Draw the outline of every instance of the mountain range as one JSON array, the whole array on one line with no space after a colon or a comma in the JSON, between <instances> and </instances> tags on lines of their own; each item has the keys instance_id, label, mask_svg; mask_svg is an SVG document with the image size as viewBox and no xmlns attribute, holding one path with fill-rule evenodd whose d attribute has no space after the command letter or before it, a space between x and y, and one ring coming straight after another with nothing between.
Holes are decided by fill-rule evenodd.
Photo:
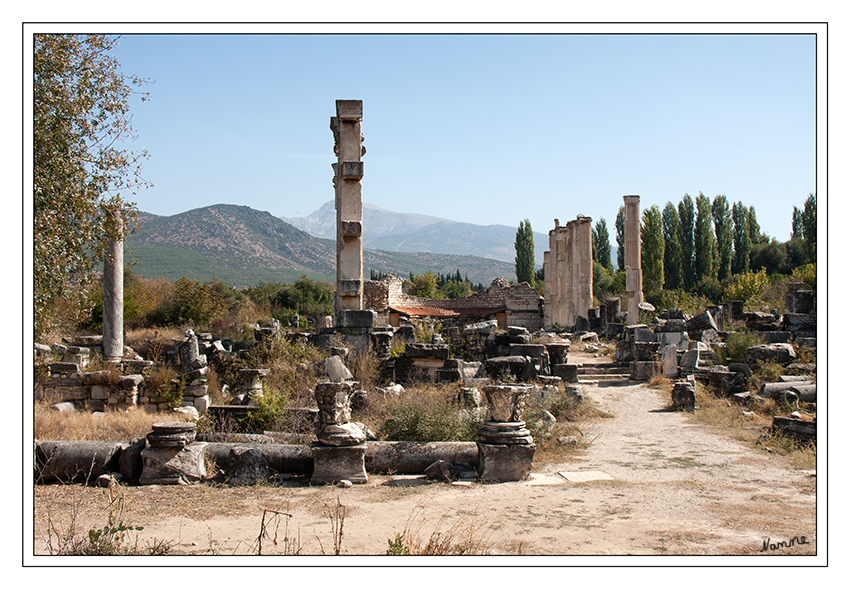
<instances>
[{"instance_id":1,"label":"mountain range","mask_svg":"<svg viewBox=\"0 0 850 589\"><path fill-rule=\"evenodd\" d=\"M363 227L364 247L379 250L414 253L419 252L474 255L499 260L513 265L515 261L515 243L517 227L501 225L479 225L454 221L442 218L419 214L394 212L363 202ZM316 237L335 240L336 232L336 213L333 201L329 201L307 217L281 218L286 222ZM548 235L535 232L534 237L536 245L535 263L542 266L543 258L542 252L548 247Z\"/></svg>"},{"instance_id":2,"label":"mountain range","mask_svg":"<svg viewBox=\"0 0 850 589\"><path fill-rule=\"evenodd\" d=\"M197 280L210 280L214 277L233 286L253 286L261 282L290 282L302 276L335 282L336 248L335 240L316 237L269 213L238 205L220 204L201 208L170 216L159 216L143 212L139 214L138 229L125 240L128 261L135 261L133 271L140 276L150 278L164 277L172 281L184 276ZM514 278L515 264L465 253L460 247L453 253L390 251L364 248L364 276L368 278L371 269L404 277L428 271L453 275L457 270L473 282L488 285L496 277ZM418 229L434 226L412 217L407 221L414 232L417 222L424 222Z\"/></svg>"}]
</instances>

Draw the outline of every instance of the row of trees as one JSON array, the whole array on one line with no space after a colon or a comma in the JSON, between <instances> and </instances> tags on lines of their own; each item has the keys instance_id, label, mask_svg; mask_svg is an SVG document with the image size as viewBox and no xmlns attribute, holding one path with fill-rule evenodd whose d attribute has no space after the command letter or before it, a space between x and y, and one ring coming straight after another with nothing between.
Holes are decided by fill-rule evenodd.
<instances>
[{"instance_id":1,"label":"row of trees","mask_svg":"<svg viewBox=\"0 0 850 589\"><path fill-rule=\"evenodd\" d=\"M718 195L713 200L700 193L695 200L686 193L677 206L669 201L662 210L656 204L643 210L641 222L641 249L644 293L650 293L664 290L694 292L713 298L722 297L724 284L729 284L733 276L764 271L764 275L791 274L794 269L816 262L817 217L817 203L815 194L810 194L801 207L793 207L790 239L783 243L768 237L759 226L755 209L740 202L730 203L725 195ZM595 292L618 292L625 287L624 269L625 207L621 205L615 221L616 241L616 272L612 257L611 242L606 220L601 217L592 229ZM516 280L539 286L542 281L542 271L535 272L533 262L534 249L533 234L530 222L526 219L519 224L516 235Z\"/></svg>"},{"instance_id":2,"label":"row of trees","mask_svg":"<svg viewBox=\"0 0 850 589\"><path fill-rule=\"evenodd\" d=\"M440 299L452 299L469 295L475 292L484 290L485 288L482 283L474 284L466 277L462 278L459 269L453 274L445 275L428 271L417 275L411 273L407 283L409 294L423 298Z\"/></svg>"},{"instance_id":3,"label":"row of trees","mask_svg":"<svg viewBox=\"0 0 850 589\"><path fill-rule=\"evenodd\" d=\"M724 195L718 195L712 200L700 193L695 201L686 193L677 206L669 201L662 211L656 204L643 211L641 231L644 290L649 292L662 289L700 290L700 284L706 281L723 283L734 275L765 269L767 274L790 274L794 268L816 261L816 196L810 193L801 210L794 206L791 238L783 244L761 232L754 206L746 207L741 201L731 204ZM618 266L623 271L624 207L621 207L617 220Z\"/></svg>"}]
</instances>

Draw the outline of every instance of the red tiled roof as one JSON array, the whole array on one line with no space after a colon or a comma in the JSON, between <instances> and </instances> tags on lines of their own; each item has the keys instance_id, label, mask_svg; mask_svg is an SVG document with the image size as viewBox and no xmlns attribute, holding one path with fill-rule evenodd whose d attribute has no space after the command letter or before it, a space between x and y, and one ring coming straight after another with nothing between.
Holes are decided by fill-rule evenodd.
<instances>
[{"instance_id":1,"label":"red tiled roof","mask_svg":"<svg viewBox=\"0 0 850 589\"><path fill-rule=\"evenodd\" d=\"M487 316L498 312L505 311L504 307L494 308L471 308L473 307L454 309L448 309L437 307L390 307L390 311L412 316L454 317L469 316Z\"/></svg>"}]
</instances>

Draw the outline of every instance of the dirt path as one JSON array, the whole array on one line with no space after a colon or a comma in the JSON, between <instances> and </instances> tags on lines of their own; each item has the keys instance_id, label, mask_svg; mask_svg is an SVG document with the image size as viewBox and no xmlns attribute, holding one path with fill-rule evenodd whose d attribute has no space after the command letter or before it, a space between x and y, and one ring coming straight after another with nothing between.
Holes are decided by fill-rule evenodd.
<instances>
[{"instance_id":1,"label":"dirt path","mask_svg":"<svg viewBox=\"0 0 850 589\"><path fill-rule=\"evenodd\" d=\"M647 386L587 387L584 394L615 417L595 422L590 429L595 438L585 456L569 463L536 466L530 481L492 485L424 484L412 477L372 477L368 484L347 489L294 487L211 488L206 485L194 487L139 487L126 489L124 521L145 527L139 537L175 540L174 554L255 554L264 508L290 513L277 527L278 545L264 539L263 554L283 553L285 534L297 540L303 554L334 554L334 543L329 514L338 499L346 507L341 553L351 555L383 555L390 541L405 530L425 543L435 529L458 540L467 534L488 546L490 555L663 555L816 554L816 479L813 472L792 470L782 459L744 446L705 426L691 423L686 414L663 411L669 400ZM84 509L79 516L81 529L103 525L103 510ZM44 514L49 497L61 505L55 485L36 489L36 504ZM804 537L807 544L762 552L766 537L773 543ZM73 492L92 495L87 505L102 503L103 490L76 488ZM210 501L215 503L218 516L208 517ZM266 527L273 534L274 521Z\"/></svg>"}]
</instances>

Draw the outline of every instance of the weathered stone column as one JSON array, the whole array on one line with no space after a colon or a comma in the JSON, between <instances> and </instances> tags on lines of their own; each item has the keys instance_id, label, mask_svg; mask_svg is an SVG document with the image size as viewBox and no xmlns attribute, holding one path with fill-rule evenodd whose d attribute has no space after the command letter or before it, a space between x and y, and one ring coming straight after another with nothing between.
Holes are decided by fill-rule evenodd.
<instances>
[{"instance_id":1,"label":"weathered stone column","mask_svg":"<svg viewBox=\"0 0 850 589\"><path fill-rule=\"evenodd\" d=\"M103 277L103 336L102 343L104 356L108 361L120 362L123 357L124 340L123 327L123 260L124 254L123 227L119 211L115 210L109 212L117 227L118 237L110 242L105 255Z\"/></svg>"},{"instance_id":2,"label":"weathered stone column","mask_svg":"<svg viewBox=\"0 0 850 589\"><path fill-rule=\"evenodd\" d=\"M545 251L543 264L544 274L544 327L547 328L553 326L552 315L553 304L552 295L552 280L551 275L553 271L551 263L551 255L550 253L553 249L553 238L552 233L550 230L549 241L549 251Z\"/></svg>"},{"instance_id":3,"label":"weathered stone column","mask_svg":"<svg viewBox=\"0 0 850 589\"><path fill-rule=\"evenodd\" d=\"M336 116L331 118L331 129L334 135L335 145L334 149L338 159L332 166L334 170L335 201L337 216L337 278L334 310L335 326L340 324L340 310L361 310L363 301L363 254L362 231L362 188L363 164L360 157L365 154L361 132L362 110L362 100L336 100Z\"/></svg>"},{"instance_id":4,"label":"weathered stone column","mask_svg":"<svg viewBox=\"0 0 850 589\"><path fill-rule=\"evenodd\" d=\"M575 239L576 245L576 259L574 265L577 271L574 282L575 317L581 317L589 321L588 311L593 305L593 275L592 252L592 218L580 215L576 219ZM581 327L588 330L587 326Z\"/></svg>"},{"instance_id":5,"label":"weathered stone column","mask_svg":"<svg viewBox=\"0 0 850 589\"><path fill-rule=\"evenodd\" d=\"M641 258L641 242L640 197L636 195L623 196L625 205L624 242L624 262L626 273L626 289L628 301L628 323L634 325L639 321L639 305L643 302Z\"/></svg>"},{"instance_id":6,"label":"weathered stone column","mask_svg":"<svg viewBox=\"0 0 850 589\"><path fill-rule=\"evenodd\" d=\"M558 305L558 312L556 322L566 327L571 325L571 317L569 310L571 299L570 289L571 281L571 244L569 238L569 226L558 228L557 237L558 259L557 257L558 275L557 293Z\"/></svg>"}]
</instances>

